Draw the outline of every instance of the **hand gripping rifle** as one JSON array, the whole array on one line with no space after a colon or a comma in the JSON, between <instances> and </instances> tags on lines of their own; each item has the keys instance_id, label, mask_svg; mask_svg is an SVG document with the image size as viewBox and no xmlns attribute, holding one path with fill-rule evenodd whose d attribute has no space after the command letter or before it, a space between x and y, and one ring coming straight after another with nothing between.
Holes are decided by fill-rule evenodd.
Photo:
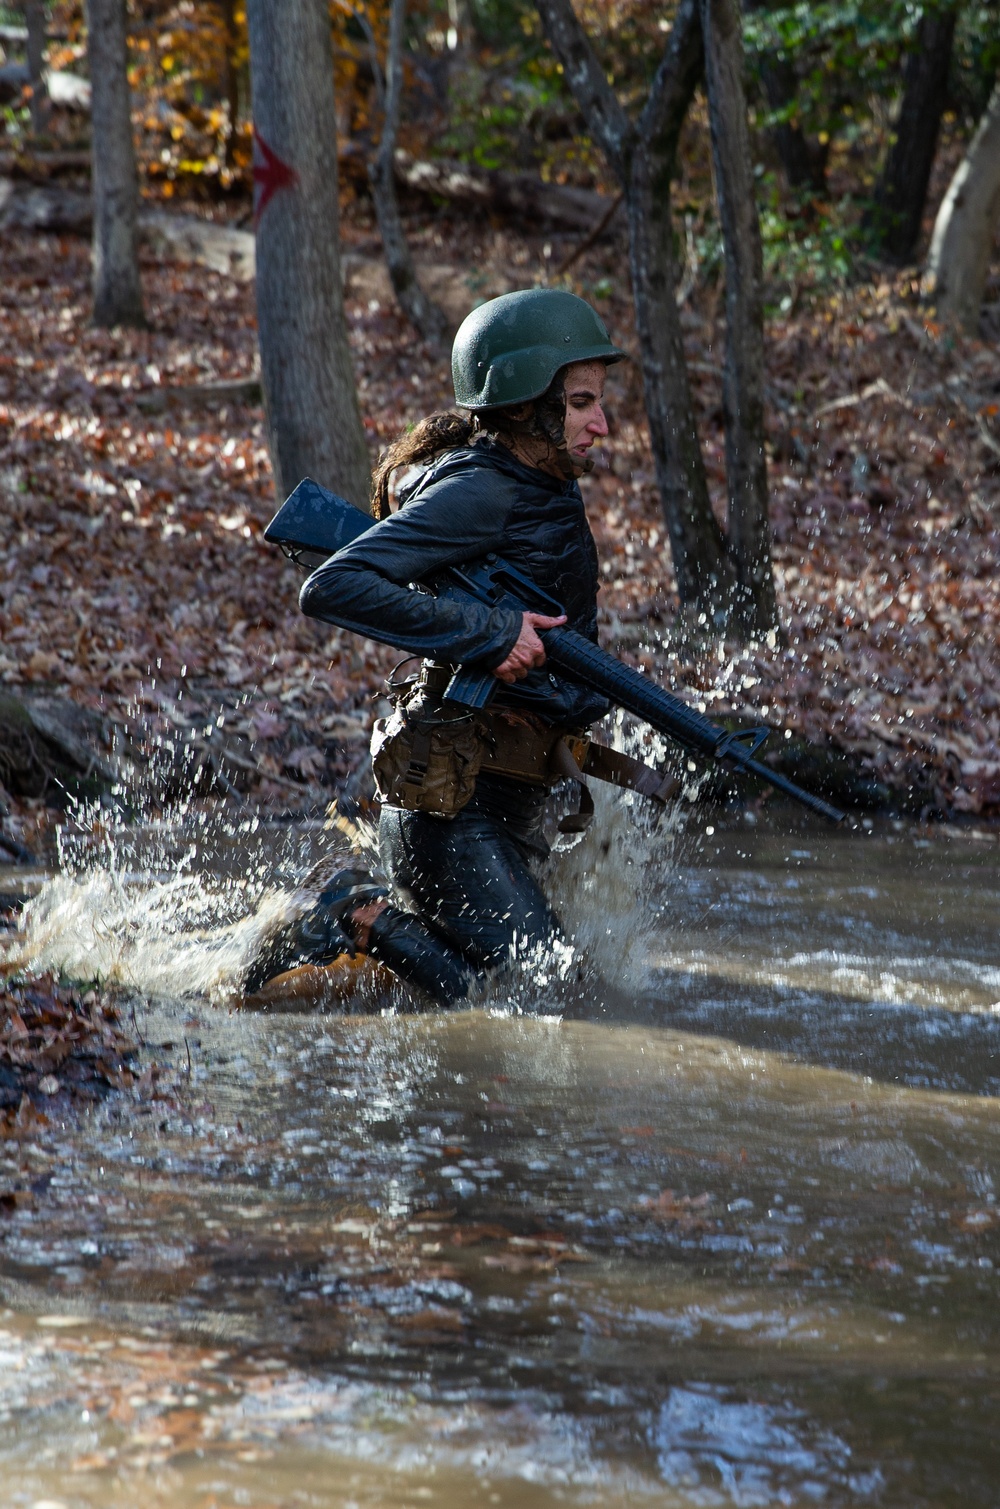
<instances>
[{"instance_id":1,"label":"hand gripping rifle","mask_svg":"<svg viewBox=\"0 0 1000 1509\"><path fill-rule=\"evenodd\" d=\"M842 822L845 814L754 758L772 730L766 726L727 731L678 698L619 661L577 631L561 627L539 631L548 661L569 679L600 694L692 752L752 774L833 822ZM308 479L302 480L264 531L264 539L279 545L291 559L311 569L373 527L370 516ZM434 581L424 584L438 595L457 601L470 598L492 607L501 605L554 617L562 615L562 607L501 557L491 554L472 564L443 571ZM471 708L485 708L500 684L492 673L472 666L459 666L448 684L444 698Z\"/></svg>"}]
</instances>

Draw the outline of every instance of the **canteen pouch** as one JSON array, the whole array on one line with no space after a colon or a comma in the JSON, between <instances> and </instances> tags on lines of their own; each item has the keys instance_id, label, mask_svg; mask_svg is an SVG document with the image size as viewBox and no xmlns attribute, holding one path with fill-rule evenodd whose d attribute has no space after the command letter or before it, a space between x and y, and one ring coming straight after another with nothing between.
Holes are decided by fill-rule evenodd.
<instances>
[{"instance_id":1,"label":"canteen pouch","mask_svg":"<svg viewBox=\"0 0 1000 1509\"><path fill-rule=\"evenodd\" d=\"M380 800L386 805L430 814L446 819L454 817L471 799L484 754L483 733L473 716L463 711L453 714L429 702L420 684L403 696L390 717L375 721L371 746L373 775Z\"/></svg>"}]
</instances>

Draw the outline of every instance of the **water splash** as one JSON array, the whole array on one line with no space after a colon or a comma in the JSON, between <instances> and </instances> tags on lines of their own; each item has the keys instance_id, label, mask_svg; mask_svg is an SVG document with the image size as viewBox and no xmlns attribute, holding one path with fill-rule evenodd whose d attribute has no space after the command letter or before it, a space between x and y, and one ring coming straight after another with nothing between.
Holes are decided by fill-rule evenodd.
<instances>
[{"instance_id":1,"label":"water splash","mask_svg":"<svg viewBox=\"0 0 1000 1509\"><path fill-rule=\"evenodd\" d=\"M57 876L25 907L21 950L10 961L36 969L50 970L74 980L114 982L152 996L224 996L234 985L267 933L302 910L301 894L276 891L263 896L241 921L205 926L206 914L229 912L242 886L232 884L223 892L212 892L202 875L183 876L161 882L135 875L126 879L103 867L83 876Z\"/></svg>"},{"instance_id":2,"label":"water splash","mask_svg":"<svg viewBox=\"0 0 1000 1509\"><path fill-rule=\"evenodd\" d=\"M650 979L649 959L652 936L661 928L678 868L677 841L684 827L688 802L681 800L663 809L637 795L595 781L591 787L595 808L594 821L580 838L558 846L543 878L546 890L587 973L631 991L642 990ZM668 754L664 740L650 740L619 715L613 730L613 747L663 768Z\"/></svg>"},{"instance_id":3,"label":"water splash","mask_svg":"<svg viewBox=\"0 0 1000 1509\"><path fill-rule=\"evenodd\" d=\"M140 825L112 822L104 812L81 812L59 832L60 873L48 881L23 910L21 935L3 956L8 966L55 972L74 980L112 982L148 996L201 997L230 1001L244 969L270 931L298 915L309 901L299 883L314 857L317 823L270 830L257 819L233 821L226 813L196 811L185 805L169 815Z\"/></svg>"},{"instance_id":4,"label":"water splash","mask_svg":"<svg viewBox=\"0 0 1000 1509\"><path fill-rule=\"evenodd\" d=\"M206 997L230 1004L239 997L239 981L267 935L305 912L316 893L308 878L318 859L333 867L349 860L342 837L316 823L269 829L256 820L238 822L185 805L172 814L138 826L110 823L106 813L83 814L60 833L60 871L24 909L22 937L6 961L24 967L54 971L74 980L115 982L149 996ZM566 939L542 950L514 951L512 968L490 982L475 1002L494 1010L554 1014L601 982L634 991L647 983L650 939L664 908L679 821L678 808L660 813L642 799L598 783L594 786L595 820L584 836L560 841L540 878L564 926ZM619 720L614 737L618 747L636 746L636 737ZM344 976L343 989L371 982ZM371 863L371 834L366 835L364 861Z\"/></svg>"}]
</instances>

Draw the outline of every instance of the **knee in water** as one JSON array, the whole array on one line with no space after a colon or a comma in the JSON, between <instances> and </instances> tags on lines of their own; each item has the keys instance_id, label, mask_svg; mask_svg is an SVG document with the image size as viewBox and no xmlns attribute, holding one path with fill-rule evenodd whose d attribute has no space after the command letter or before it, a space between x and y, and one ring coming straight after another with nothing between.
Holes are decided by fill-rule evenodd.
<instances>
[{"instance_id":1,"label":"knee in water","mask_svg":"<svg viewBox=\"0 0 1000 1509\"><path fill-rule=\"evenodd\" d=\"M465 999L477 975L460 954L416 916L389 906L370 924L369 956L384 964L404 981L418 986L440 1004L453 1004Z\"/></svg>"}]
</instances>

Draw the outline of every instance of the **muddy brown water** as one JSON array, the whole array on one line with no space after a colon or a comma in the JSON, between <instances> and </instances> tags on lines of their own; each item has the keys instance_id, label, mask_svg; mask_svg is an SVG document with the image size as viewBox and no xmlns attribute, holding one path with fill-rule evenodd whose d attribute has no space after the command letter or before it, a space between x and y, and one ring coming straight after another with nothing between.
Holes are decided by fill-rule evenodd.
<instances>
[{"instance_id":1,"label":"muddy brown water","mask_svg":"<svg viewBox=\"0 0 1000 1509\"><path fill-rule=\"evenodd\" d=\"M791 824L682 837L653 881L640 974L595 977L513 1015L501 997L453 1015L233 1012L203 996L194 951L189 996L141 993L135 1018L160 1077L81 1116L50 1103L49 1120L0 1145L0 1189L16 1191L16 1209L0 1216L0 1500L12 1506L519 1506L995 1505L1000 1497L1000 1205L1000 961L997 956L998 847L994 836L888 827L837 835ZM134 958L184 952L160 905L160 942L143 933ZM599 916L616 917L624 872L616 869L595 899ZM107 913L91 895L91 924Z\"/></svg>"}]
</instances>

